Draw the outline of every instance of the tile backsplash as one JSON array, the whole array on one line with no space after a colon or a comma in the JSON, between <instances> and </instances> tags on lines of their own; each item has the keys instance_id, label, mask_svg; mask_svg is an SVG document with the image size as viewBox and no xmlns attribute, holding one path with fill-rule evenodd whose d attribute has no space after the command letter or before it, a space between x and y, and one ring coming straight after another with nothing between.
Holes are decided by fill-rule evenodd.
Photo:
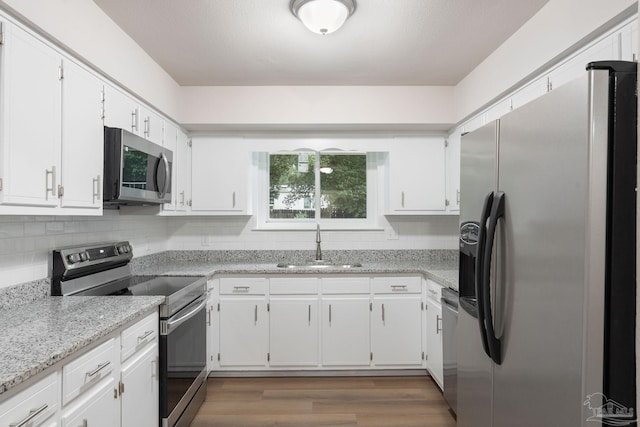
<instances>
[{"instance_id":1,"label":"tile backsplash","mask_svg":"<svg viewBox=\"0 0 640 427\"><path fill-rule=\"evenodd\" d=\"M315 250L315 231L255 231L255 217L163 217L124 210L105 210L102 217L28 216L0 216L0 288L48 277L50 253L53 248L116 240L129 240L134 248L134 256L138 257L168 250ZM458 216L435 216L430 217L399 217L386 220L384 229L364 231L336 231L326 230L322 232L322 250L457 249Z\"/></svg>"}]
</instances>

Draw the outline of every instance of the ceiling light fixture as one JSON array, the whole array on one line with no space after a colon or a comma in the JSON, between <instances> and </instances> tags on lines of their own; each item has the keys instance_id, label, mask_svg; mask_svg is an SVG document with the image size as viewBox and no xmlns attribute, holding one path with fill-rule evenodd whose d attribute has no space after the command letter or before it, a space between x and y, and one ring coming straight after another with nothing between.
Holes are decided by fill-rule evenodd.
<instances>
[{"instance_id":1,"label":"ceiling light fixture","mask_svg":"<svg viewBox=\"0 0 640 427\"><path fill-rule=\"evenodd\" d=\"M291 12L310 30L315 33L324 35L329 34L339 29L344 23L354 12L356 8L356 0L292 0L290 4Z\"/></svg>"}]
</instances>

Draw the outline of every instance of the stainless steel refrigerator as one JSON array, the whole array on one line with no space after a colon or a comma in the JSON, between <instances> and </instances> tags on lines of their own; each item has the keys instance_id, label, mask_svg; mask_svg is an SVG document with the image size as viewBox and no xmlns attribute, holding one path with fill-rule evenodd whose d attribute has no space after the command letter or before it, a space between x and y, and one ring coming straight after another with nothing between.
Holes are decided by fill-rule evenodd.
<instances>
[{"instance_id":1,"label":"stainless steel refrigerator","mask_svg":"<svg viewBox=\"0 0 640 427\"><path fill-rule=\"evenodd\" d=\"M584 76L462 137L461 166L460 289L458 328L458 427L473 427L635 425L636 176L637 114L636 63L614 61L589 64Z\"/></svg>"}]
</instances>

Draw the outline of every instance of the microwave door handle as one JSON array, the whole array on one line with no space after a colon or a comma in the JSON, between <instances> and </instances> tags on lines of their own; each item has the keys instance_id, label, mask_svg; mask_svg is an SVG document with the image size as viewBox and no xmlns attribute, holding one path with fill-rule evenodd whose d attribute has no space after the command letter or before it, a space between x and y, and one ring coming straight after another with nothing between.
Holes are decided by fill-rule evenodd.
<instances>
[{"instance_id":1,"label":"microwave door handle","mask_svg":"<svg viewBox=\"0 0 640 427\"><path fill-rule=\"evenodd\" d=\"M170 172L169 163L167 158L164 153L160 153L160 162L164 163L165 178L162 189L158 188L159 196L160 198L164 198L166 194L169 190L170 181L169 176ZM156 181L158 185L158 174L156 171Z\"/></svg>"}]
</instances>

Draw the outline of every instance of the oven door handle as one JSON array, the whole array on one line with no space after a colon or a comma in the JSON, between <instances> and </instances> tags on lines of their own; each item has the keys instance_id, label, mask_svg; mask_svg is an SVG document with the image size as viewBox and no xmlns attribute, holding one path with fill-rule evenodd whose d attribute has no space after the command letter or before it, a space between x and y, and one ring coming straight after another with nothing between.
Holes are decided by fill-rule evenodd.
<instances>
[{"instance_id":1,"label":"oven door handle","mask_svg":"<svg viewBox=\"0 0 640 427\"><path fill-rule=\"evenodd\" d=\"M183 323L195 316L201 309L205 307L207 300L207 294L205 294L196 300L189 305L197 304L197 306L186 313L177 318L166 321L166 334L162 335L169 335L172 331Z\"/></svg>"}]
</instances>

